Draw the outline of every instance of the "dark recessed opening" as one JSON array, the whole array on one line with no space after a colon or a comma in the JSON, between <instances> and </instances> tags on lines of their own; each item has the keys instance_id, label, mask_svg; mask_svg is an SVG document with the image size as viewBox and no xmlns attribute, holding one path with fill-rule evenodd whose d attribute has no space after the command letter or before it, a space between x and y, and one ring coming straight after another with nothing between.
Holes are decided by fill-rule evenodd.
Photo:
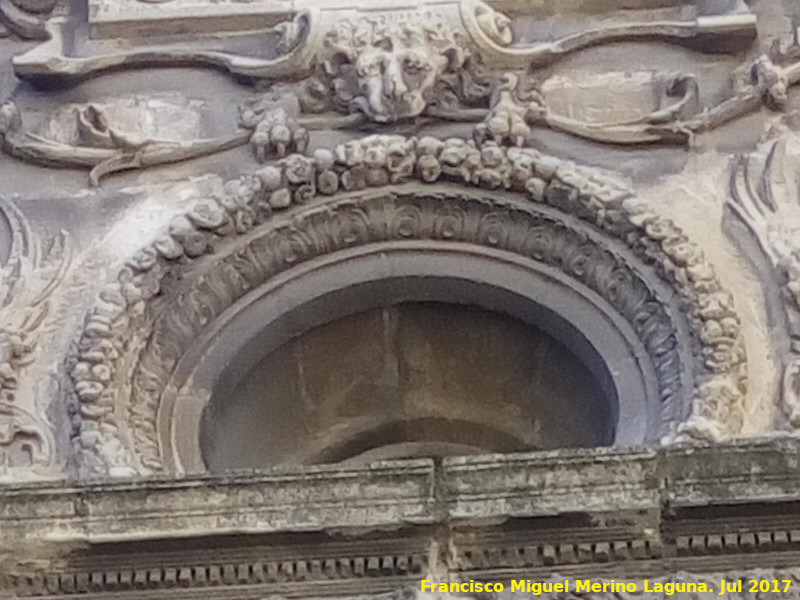
<instances>
[{"instance_id":1,"label":"dark recessed opening","mask_svg":"<svg viewBox=\"0 0 800 600\"><path fill-rule=\"evenodd\" d=\"M435 302L408 302L357 313L305 331L267 355L231 389L218 389L205 411L200 437L204 460L211 472L242 468L331 463L365 464L376 460L610 445L614 439L614 407L584 364L560 342L537 327L505 314L470 305Z\"/></svg>"}]
</instances>

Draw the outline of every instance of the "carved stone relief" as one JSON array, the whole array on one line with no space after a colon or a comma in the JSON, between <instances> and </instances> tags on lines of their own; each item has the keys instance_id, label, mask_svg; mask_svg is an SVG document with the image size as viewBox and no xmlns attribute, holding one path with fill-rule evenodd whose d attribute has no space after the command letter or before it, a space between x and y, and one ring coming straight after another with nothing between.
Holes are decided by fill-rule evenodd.
<instances>
[{"instance_id":1,"label":"carved stone relief","mask_svg":"<svg viewBox=\"0 0 800 600\"><path fill-rule=\"evenodd\" d=\"M352 27L365 18L373 23L367 27L380 29L380 21L412 18L415 23L412 29L436 27L435 22L446 23L448 28L462 22L460 35L466 46L476 49L490 67L498 69L519 69L531 65L541 67L570 53L592 46L633 38L643 39L662 38L677 44L698 38L752 39L755 32L755 17L746 13L730 13L681 22L665 21L625 23L567 36L554 42L514 46L509 19L482 2L475 0L450 0L446 2L422 2L423 12L398 9L387 11L392 5L377 6L352 3L324 8L317 2L295 3L299 15L293 24L285 23L289 14L285 7L258 7L278 18L283 17L280 32L284 38L280 48L290 53L279 59L271 61L220 52L188 52L179 48L156 47L143 51L134 50L80 58L66 55L65 33L56 22L45 28L48 41L38 48L15 59L17 74L29 79L70 80L90 76L113 67L172 62L179 60L190 61L198 65L218 66L234 74L270 79L298 75L297 70L306 73L313 68L310 57L320 49L316 47L331 30L349 22Z\"/></svg>"},{"instance_id":2,"label":"carved stone relief","mask_svg":"<svg viewBox=\"0 0 800 600\"><path fill-rule=\"evenodd\" d=\"M794 0L291 0L0 0L0 484L0 541L0 595L111 598L337 598L359 600L429 600L415 581L435 572L452 581L518 577L550 581L630 575L638 591L543 593L545 598L749 597L800 598L797 469L800 420L800 143L792 128L800 109L800 4ZM328 464L243 475L205 468L197 422L224 404L229 364L250 350L238 338L260 342L274 332L246 310L265 306L292 282L318 270L331 279L377 255L385 267L402 251L425 260L448 256L499 271L512 264L531 287L557 282L584 303L585 322L542 304L597 350L586 321L607 319L605 344L624 347L610 388L627 375L620 363L647 382L626 400L647 423L610 447L560 451L401 461L363 467ZM789 592L718 591L721 579L792 580ZM276 318L292 319L312 300L298 296ZM611 400L608 421L622 431L622 401ZM666 586L704 582L712 593ZM519 600L509 591L474 600ZM333 284L313 297L315 302L341 291ZM717 231L726 201L724 225L738 247ZM779 438L759 441L731 439L752 434Z\"/></svg>"},{"instance_id":3,"label":"carved stone relief","mask_svg":"<svg viewBox=\"0 0 800 600\"><path fill-rule=\"evenodd\" d=\"M521 36L517 8L506 16L501 5L469 1L421 2L418 10L360 3L276 3L253 6L200 8L187 32L164 37L162 26L187 4L173 0L161 23L148 2L93 3L85 24L71 4L7 2L0 9L10 32L42 43L22 48L12 62L16 76L50 95L113 71L171 66L213 67L253 85L239 88L238 117L209 126L202 102L181 92L102 95L88 102L82 94L37 112L18 94L0 107L0 135L3 150L16 159L45 167L88 168L93 186L112 173L186 161L250 145L255 162L267 164L254 174L231 180L214 197L200 200L195 210L169 225L169 232L131 259L88 316L73 371L77 441L87 456L103 454L96 469L127 474L163 467L153 418L167 374L149 370L159 359L162 281L232 241L272 225L271 215L307 202L325 204L343 222L369 207L338 204L348 194L407 183L455 183L475 189L511 191L575 217L627 248L672 291L685 309L693 365L681 359L669 332L680 330L679 317L664 311L655 331L619 298L619 278L629 282L630 272L615 271L604 281L596 254L591 256L593 288L627 317L655 360L665 411L664 439L720 439L740 431L745 390L744 348L730 296L719 287L703 257L673 225L597 171L582 169L533 149L545 129L614 148L654 144L691 146L695 137L765 108L782 110L800 76L797 45L787 40L768 49L753 46L758 19L744 3L701 3L674 10L665 5L642 20L610 17L595 27L565 34L556 29L546 42L529 32ZM740 63L721 92L708 92L704 78L690 72L634 71L626 85L624 72L579 81L547 71L591 48L658 40L680 48L731 56ZM568 85L610 86L620 82L620 99L633 89L637 99L600 112L568 106ZM461 126L462 137L380 135L340 145L319 143L318 135L364 136L364 130L418 129L446 124ZM108 41L124 19L138 23L134 42L123 48ZM309 253L299 241L311 233L298 230L288 243L298 254ZM685 398L675 382L690 379L694 390ZM643 304L669 304L650 289ZM260 46L243 44L245 30L263 41ZM694 405L678 418L678 406L689 397ZM442 209L459 210L450 198L441 198ZM225 32L212 46L204 34ZM573 276L585 267L558 265ZM141 457L130 457L132 447L149 449Z\"/></svg>"},{"instance_id":4,"label":"carved stone relief","mask_svg":"<svg viewBox=\"0 0 800 600\"><path fill-rule=\"evenodd\" d=\"M49 327L48 316L51 295L58 284L69 261L63 232L42 249L39 241L32 233L22 213L10 202L0 199L0 210L10 225L11 241L9 255L0 272L0 392L0 480L27 474L47 474L55 459L52 435L49 424L43 417L42 408L29 379L23 379L24 370L35 360L37 349Z\"/></svg>"},{"instance_id":5,"label":"carved stone relief","mask_svg":"<svg viewBox=\"0 0 800 600\"><path fill-rule=\"evenodd\" d=\"M777 426L797 431L800 426L800 149L796 133L785 132L776 140L766 142L756 153L737 159L732 167L730 208L732 214L746 226L771 266L780 289L780 297L784 322L775 325L775 332L788 338L787 348L783 353L784 371L780 398L783 414Z\"/></svg>"},{"instance_id":6,"label":"carved stone relief","mask_svg":"<svg viewBox=\"0 0 800 600\"><path fill-rule=\"evenodd\" d=\"M4 0L0 5L0 26L11 34L25 40L43 40L48 39L45 24L56 6L58 0Z\"/></svg>"},{"instance_id":7,"label":"carved stone relief","mask_svg":"<svg viewBox=\"0 0 800 600\"><path fill-rule=\"evenodd\" d=\"M711 105L700 105L697 79L692 74L675 74L667 82L663 105L643 116L605 122L588 122L558 113L539 90L539 82L522 75L525 68L547 66L570 54L590 47L631 39L664 39L676 42L700 38L749 41L754 33L754 15L737 12L683 22L627 23L571 35L551 43L514 45L510 19L485 4L464 0L426 6L424 11L323 10L313 5L271 30L281 54L278 58L265 59L215 51L154 47L79 58L63 56L64 34L52 21L45 24L50 40L13 60L17 76L39 84L69 83L113 69L175 63L219 67L236 76L254 78L269 86L266 96L243 108L242 128L218 139L141 139L137 145L118 137L100 149L93 142L66 143L25 133L16 106L5 106L5 123L1 128L6 153L45 166L92 167L91 182L96 185L102 175L120 170L144 168L217 153L250 142L263 162L266 149L278 154L305 149L307 130L357 128L368 122L387 123L418 117L476 123L475 138L478 142L488 139L519 145L528 144L534 127L545 127L597 142L613 144L691 143L694 135L713 129L766 105L779 108L786 101L786 90L800 79L800 70L791 52L781 51L748 62L732 75L732 95ZM328 112L326 118L310 117L308 113ZM276 79L295 82L271 85ZM331 116L331 110L347 116Z\"/></svg>"},{"instance_id":8,"label":"carved stone relief","mask_svg":"<svg viewBox=\"0 0 800 600\"><path fill-rule=\"evenodd\" d=\"M528 199L576 216L611 237L623 241L675 291L688 317L696 363L689 419L683 423L678 378L680 359L673 354L677 342L675 326L659 317L661 300L648 299L647 283L635 283L619 264L579 245L554 263L604 296L633 324L654 358L659 376L662 407L674 416L666 418L666 438L719 439L739 431L745 383L745 357L730 296L722 290L701 255L673 224L660 218L653 208L635 199L627 188L600 174L529 150L505 149L488 142L480 149L462 140L410 139L397 136L375 136L336 147L335 151L317 150L313 159L296 154L241 179L228 182L218 196L200 199L194 209L171 223L168 232L133 256L88 314L73 375L79 421L74 438L89 470L122 474L163 469L155 425L159 402L167 377L189 342L236 299L275 273L321 252L393 238L441 238L515 249L513 214L486 213L476 239L465 219L473 209L463 199L452 205L434 195L424 206L402 208L385 223L386 210L374 212L362 201L323 204L321 217L330 224L316 234L304 229L299 216L293 229L282 228L235 255L219 281L210 275L186 297L173 298L178 311L159 325L167 338L159 342L157 310L159 295L168 294L164 286L186 263L215 252L226 239L252 235L277 212L330 196L416 179L429 184L448 180L486 189L523 191ZM525 254L539 261L554 261L552 244L563 235L546 229L538 236L535 222L524 227L533 235ZM432 231L422 224L432 219L435 225ZM133 375L133 389L125 382Z\"/></svg>"}]
</instances>

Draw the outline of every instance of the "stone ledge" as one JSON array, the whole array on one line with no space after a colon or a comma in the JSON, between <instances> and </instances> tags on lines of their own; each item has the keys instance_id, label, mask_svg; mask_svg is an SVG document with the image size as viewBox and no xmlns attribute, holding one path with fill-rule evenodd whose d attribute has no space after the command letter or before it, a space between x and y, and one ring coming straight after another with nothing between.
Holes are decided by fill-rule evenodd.
<instances>
[{"instance_id":1,"label":"stone ledge","mask_svg":"<svg viewBox=\"0 0 800 600\"><path fill-rule=\"evenodd\" d=\"M659 575L678 568L707 573L750 566L792 566L800 555L800 496L796 466L800 440L784 438L733 442L719 445L649 449L596 449L377 463L360 470L326 466L178 480L92 481L84 483L45 483L0 487L0 558L15 553L24 570L7 576L6 584L24 596L88 594L138 596L177 585L192 589L213 585L215 599L246 585L263 596L272 593L336 595L393 589L424 574L431 564L443 564L469 577L563 574L613 575L618 567L638 576Z\"/></svg>"},{"instance_id":2,"label":"stone ledge","mask_svg":"<svg viewBox=\"0 0 800 600\"><path fill-rule=\"evenodd\" d=\"M227 531L269 533L353 527L375 527L396 523L456 522L467 519L532 518L577 513L654 510L739 505L750 503L800 502L798 463L800 439L781 438L682 448L569 450L511 455L493 455L444 459L438 472L432 460L390 461L359 469L326 466L171 480L159 478L0 486L0 520L3 532L23 531L42 539L80 538L96 542L120 539L179 537L189 535L218 535Z\"/></svg>"},{"instance_id":3,"label":"stone ledge","mask_svg":"<svg viewBox=\"0 0 800 600\"><path fill-rule=\"evenodd\" d=\"M661 490L658 478L659 453L656 449L644 450L594 449L508 455L499 455L446 459L443 464L445 486L451 519L489 518L501 515L512 517L532 517L577 512L606 511L619 509L636 510L660 507Z\"/></svg>"},{"instance_id":4,"label":"stone ledge","mask_svg":"<svg viewBox=\"0 0 800 600\"><path fill-rule=\"evenodd\" d=\"M674 507L688 507L715 504L737 504L800 500L800 439L793 437L774 438L736 441L719 446L701 446L664 450L660 475L665 479L665 501Z\"/></svg>"},{"instance_id":5,"label":"stone ledge","mask_svg":"<svg viewBox=\"0 0 800 600\"><path fill-rule=\"evenodd\" d=\"M26 534L40 540L65 541L82 539L94 543L122 540L154 539L199 535L220 535L231 532L270 533L284 531L312 531L327 528L354 527L377 527L398 523L427 523L433 520L434 467L429 459L380 464L361 470L342 469L332 466L272 471L268 473L177 480L143 479L128 482L98 481L77 485L41 484L0 488L0 530L5 535Z\"/></svg>"}]
</instances>

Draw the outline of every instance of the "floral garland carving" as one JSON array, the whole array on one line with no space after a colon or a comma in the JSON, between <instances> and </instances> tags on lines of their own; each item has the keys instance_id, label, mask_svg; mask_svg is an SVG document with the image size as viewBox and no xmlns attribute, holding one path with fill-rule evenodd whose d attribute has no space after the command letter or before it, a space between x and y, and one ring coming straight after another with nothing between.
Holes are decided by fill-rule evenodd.
<instances>
[{"instance_id":1,"label":"floral garland carving","mask_svg":"<svg viewBox=\"0 0 800 600\"><path fill-rule=\"evenodd\" d=\"M138 397L158 398L161 391L159 365L169 364L195 332L175 310L166 326L181 333L175 346L144 353L153 330L154 306L168 276L185 268L186 263L212 253L226 237L246 234L278 212L321 196L418 180L425 183L449 181L490 190L510 190L523 193L531 202L550 205L623 242L675 290L691 331L694 375L690 414L674 431L668 432L667 441L687 439L715 440L738 433L742 425L746 375L745 355L731 296L723 290L703 256L676 227L618 183L593 171L528 149L502 148L488 141L480 150L470 141L392 136L372 136L328 150L318 149L311 158L295 154L241 179L227 182L221 195L200 199L188 213L173 220L163 234L128 260L115 281L105 288L86 318L72 374L74 385L74 440L88 472L125 476L162 470L156 439L153 406L148 402L130 404L132 383ZM223 288L202 278L196 284L224 304L264 275L253 271L260 263L252 247L246 247L235 266L227 269L229 284ZM672 353L678 341L660 326L648 331L649 318L659 311L656 305L643 312L639 332L649 349L658 346ZM302 230L295 230L277 251L262 240L260 252L278 251L289 263L309 240L301 240ZM340 233L357 241L370 226L368 214L361 215L362 227L347 226ZM199 320L209 322L220 309L201 305ZM662 401L676 394L680 383L662 384ZM657 368L665 378L677 365L665 361ZM615 293L613 276L604 295L611 299ZM585 271L585 256L571 268ZM492 230L502 236L504 226Z\"/></svg>"}]
</instances>

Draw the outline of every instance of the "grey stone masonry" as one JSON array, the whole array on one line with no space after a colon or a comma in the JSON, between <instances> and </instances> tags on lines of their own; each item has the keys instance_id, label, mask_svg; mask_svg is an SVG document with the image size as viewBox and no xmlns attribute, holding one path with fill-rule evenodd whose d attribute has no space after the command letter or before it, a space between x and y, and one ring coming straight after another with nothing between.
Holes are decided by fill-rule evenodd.
<instances>
[{"instance_id":1,"label":"grey stone masonry","mask_svg":"<svg viewBox=\"0 0 800 600\"><path fill-rule=\"evenodd\" d=\"M656 577L675 572L713 573L754 568L788 569L800 560L800 499L797 463L800 453L800 440L785 438L658 450L588 450L376 463L361 469L322 467L176 480L154 479L7 486L0 489L2 587L19 596L117 598L254 598L276 593L304 596L382 593L417 584L421 578L492 580L553 577ZM229 595L244 588L257 595Z\"/></svg>"}]
</instances>

